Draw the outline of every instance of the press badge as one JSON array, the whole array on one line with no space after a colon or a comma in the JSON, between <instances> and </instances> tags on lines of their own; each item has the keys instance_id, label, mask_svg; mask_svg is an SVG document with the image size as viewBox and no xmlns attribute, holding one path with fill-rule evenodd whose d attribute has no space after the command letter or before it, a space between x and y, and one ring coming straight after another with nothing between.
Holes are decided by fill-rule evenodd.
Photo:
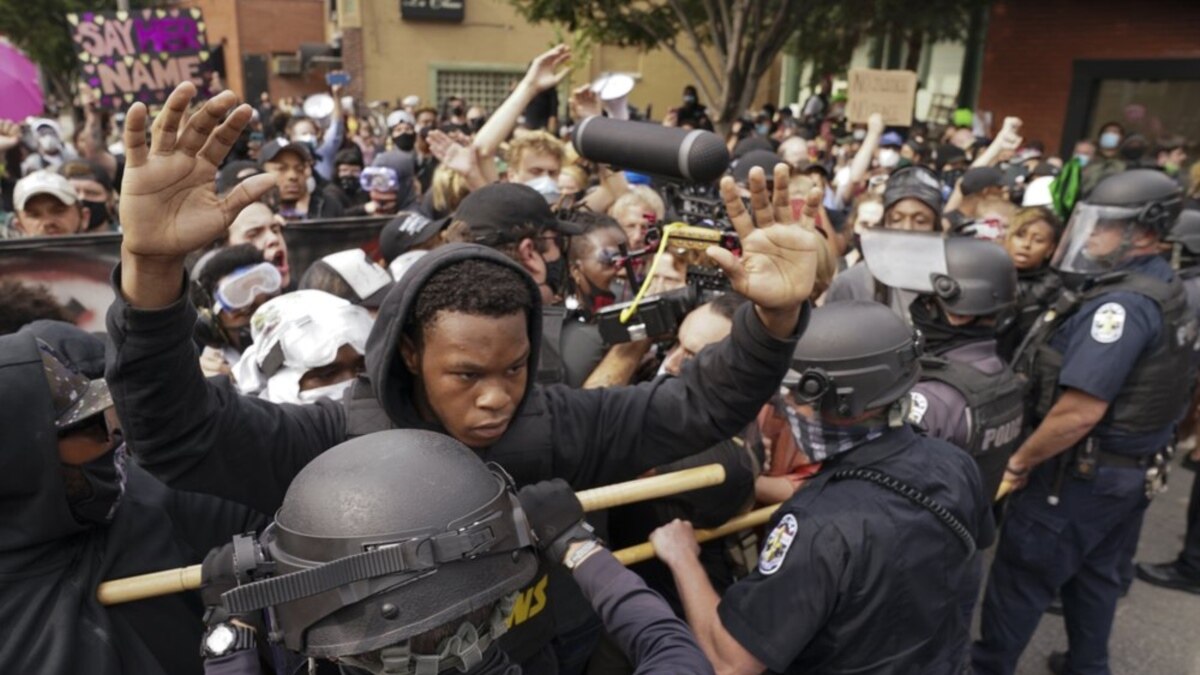
<instances>
[{"instance_id":1,"label":"press badge","mask_svg":"<svg viewBox=\"0 0 1200 675\"><path fill-rule=\"evenodd\" d=\"M791 514L787 514L779 522L768 536L761 555L758 568L760 573L764 575L770 575L774 573L780 568L795 537L798 527L797 519Z\"/></svg>"}]
</instances>

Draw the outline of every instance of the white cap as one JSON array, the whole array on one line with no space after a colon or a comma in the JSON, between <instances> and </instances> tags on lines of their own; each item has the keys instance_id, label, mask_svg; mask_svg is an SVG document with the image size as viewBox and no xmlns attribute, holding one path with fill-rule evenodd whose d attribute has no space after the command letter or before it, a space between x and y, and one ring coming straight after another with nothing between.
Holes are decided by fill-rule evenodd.
<instances>
[{"instance_id":1,"label":"white cap","mask_svg":"<svg viewBox=\"0 0 1200 675\"><path fill-rule=\"evenodd\" d=\"M415 126L415 121L412 115L405 110L400 109L389 113L386 119L386 126L390 129L402 123L407 123Z\"/></svg>"},{"instance_id":2,"label":"white cap","mask_svg":"<svg viewBox=\"0 0 1200 675\"><path fill-rule=\"evenodd\" d=\"M378 292L389 290L394 281L388 270L373 262L362 249L350 249L324 256L320 261L330 266L351 288L363 303L373 300L368 306L377 307L382 298L373 298Z\"/></svg>"},{"instance_id":3,"label":"white cap","mask_svg":"<svg viewBox=\"0 0 1200 675\"><path fill-rule=\"evenodd\" d=\"M414 107L414 108L420 104L420 97L416 95L410 95L405 97L402 101L402 105L406 107Z\"/></svg>"},{"instance_id":4,"label":"white cap","mask_svg":"<svg viewBox=\"0 0 1200 675\"><path fill-rule=\"evenodd\" d=\"M38 170L29 174L17 182L14 191L14 205L18 212L24 211L27 201L34 196L42 194L48 194L54 197L64 204L73 205L78 201L75 189L67 179L59 174L48 170Z\"/></svg>"},{"instance_id":5,"label":"white cap","mask_svg":"<svg viewBox=\"0 0 1200 675\"><path fill-rule=\"evenodd\" d=\"M425 250L410 250L398 256L390 263L389 268L393 278L398 282L411 267L422 257L429 252Z\"/></svg>"}]
</instances>

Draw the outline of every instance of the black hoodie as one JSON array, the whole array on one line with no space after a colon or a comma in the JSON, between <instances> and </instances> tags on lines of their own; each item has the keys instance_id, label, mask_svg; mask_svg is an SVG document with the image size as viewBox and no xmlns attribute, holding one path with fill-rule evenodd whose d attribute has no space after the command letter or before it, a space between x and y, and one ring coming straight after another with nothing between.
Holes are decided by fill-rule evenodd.
<instances>
[{"instance_id":1,"label":"black hoodie","mask_svg":"<svg viewBox=\"0 0 1200 675\"><path fill-rule=\"evenodd\" d=\"M107 377L131 449L142 465L174 487L228 497L270 514L277 509L293 477L312 458L349 437L393 427L441 430L440 425L421 419L411 399L413 382L396 349L422 286L437 270L467 259L486 260L515 269L526 278L534 308L529 317L530 373L536 372L541 336L540 296L535 283L515 262L495 250L475 245L446 245L421 258L384 300L367 345L367 377L354 385L344 402L323 401L310 405L279 405L239 395L227 380L203 378L190 336L196 315L186 296L166 308L150 311L131 308L120 295L119 268L113 272L117 296L107 316L110 347ZM735 315L731 337L703 351L685 369L682 376L626 387L577 391L562 385L539 386L530 379L526 393L506 433L480 456L503 466L520 485L561 476L577 490L632 479L652 468L698 452L738 433L777 389L790 364L795 341L772 338L748 303Z\"/></svg>"},{"instance_id":2,"label":"black hoodie","mask_svg":"<svg viewBox=\"0 0 1200 675\"><path fill-rule=\"evenodd\" d=\"M52 401L35 338L41 338L90 377L98 377L104 347L98 339L67 325L37 321L16 334L0 338L0 522L0 661L8 672L60 675L137 673L150 675L203 672L198 646L202 633L201 604L196 593L178 594L105 608L94 599L100 581L201 562L207 550L228 540L234 533L259 528L266 520L243 507L209 497L173 491L130 462L126 490L112 523L106 527L80 525L70 513L60 467Z\"/></svg>"}]
</instances>

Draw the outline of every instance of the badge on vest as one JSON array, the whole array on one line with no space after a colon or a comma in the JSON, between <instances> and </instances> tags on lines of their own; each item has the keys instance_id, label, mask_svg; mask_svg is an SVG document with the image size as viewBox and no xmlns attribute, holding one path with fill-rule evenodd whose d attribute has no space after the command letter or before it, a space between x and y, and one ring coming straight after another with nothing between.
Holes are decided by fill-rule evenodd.
<instances>
[{"instance_id":1,"label":"badge on vest","mask_svg":"<svg viewBox=\"0 0 1200 675\"><path fill-rule=\"evenodd\" d=\"M1110 302L1101 306L1094 314L1090 333L1093 340L1102 344L1109 344L1114 343L1120 339L1123 333L1126 314L1124 307L1118 303Z\"/></svg>"},{"instance_id":2,"label":"badge on vest","mask_svg":"<svg viewBox=\"0 0 1200 675\"><path fill-rule=\"evenodd\" d=\"M923 394L914 391L910 393L910 408L907 421L911 424L920 426L929 406L927 398Z\"/></svg>"},{"instance_id":3,"label":"badge on vest","mask_svg":"<svg viewBox=\"0 0 1200 675\"><path fill-rule=\"evenodd\" d=\"M798 527L797 519L791 514L787 514L779 522L768 536L760 558L758 568L761 574L770 575L776 572L780 568L795 537Z\"/></svg>"}]
</instances>

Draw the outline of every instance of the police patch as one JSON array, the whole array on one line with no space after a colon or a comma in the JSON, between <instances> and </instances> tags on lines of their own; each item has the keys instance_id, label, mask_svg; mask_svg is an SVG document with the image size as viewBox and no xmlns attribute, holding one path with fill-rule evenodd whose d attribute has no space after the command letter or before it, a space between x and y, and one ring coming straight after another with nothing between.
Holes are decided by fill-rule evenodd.
<instances>
[{"instance_id":1,"label":"police patch","mask_svg":"<svg viewBox=\"0 0 1200 675\"><path fill-rule=\"evenodd\" d=\"M760 573L764 575L770 575L776 572L781 566L797 532L798 526L796 518L791 514L786 514L779 522L768 536L760 557L758 568Z\"/></svg>"},{"instance_id":2,"label":"police patch","mask_svg":"<svg viewBox=\"0 0 1200 675\"><path fill-rule=\"evenodd\" d=\"M914 391L910 393L910 408L908 416L908 423L915 425L920 425L928 409L929 404L927 399L923 394Z\"/></svg>"},{"instance_id":3,"label":"police patch","mask_svg":"<svg viewBox=\"0 0 1200 675\"><path fill-rule=\"evenodd\" d=\"M1102 344L1109 344L1118 341L1123 333L1126 314L1125 309L1119 303L1111 302L1101 306L1094 314L1090 333L1093 340Z\"/></svg>"}]
</instances>

